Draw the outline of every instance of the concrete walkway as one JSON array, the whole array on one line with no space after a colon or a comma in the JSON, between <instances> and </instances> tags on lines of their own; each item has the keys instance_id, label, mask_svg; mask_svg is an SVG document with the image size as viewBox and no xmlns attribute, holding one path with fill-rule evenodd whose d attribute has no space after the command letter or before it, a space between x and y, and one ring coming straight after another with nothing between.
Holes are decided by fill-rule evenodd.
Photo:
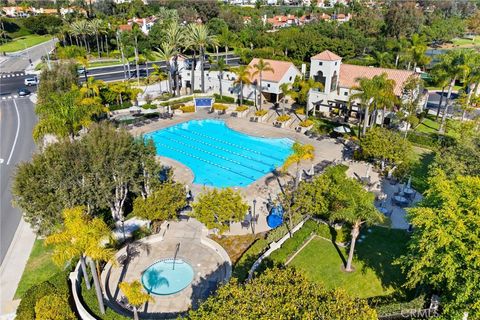
<instances>
[{"instance_id":1,"label":"concrete walkway","mask_svg":"<svg viewBox=\"0 0 480 320\"><path fill-rule=\"evenodd\" d=\"M35 234L28 224L22 218L2 264L0 267L0 320L13 319L20 300L14 300L14 296L36 238Z\"/></svg>"}]
</instances>

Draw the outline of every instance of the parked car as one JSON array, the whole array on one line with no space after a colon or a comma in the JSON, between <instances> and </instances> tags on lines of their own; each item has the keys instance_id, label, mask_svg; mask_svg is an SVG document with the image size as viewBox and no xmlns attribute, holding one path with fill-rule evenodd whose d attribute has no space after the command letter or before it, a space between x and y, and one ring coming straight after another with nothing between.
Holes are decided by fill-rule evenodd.
<instances>
[{"instance_id":1,"label":"parked car","mask_svg":"<svg viewBox=\"0 0 480 320\"><path fill-rule=\"evenodd\" d=\"M28 96L31 92L26 88L20 88L19 90L18 88L18 92L17 90L19 96L23 97L24 96Z\"/></svg>"},{"instance_id":2,"label":"parked car","mask_svg":"<svg viewBox=\"0 0 480 320\"><path fill-rule=\"evenodd\" d=\"M80 68L78 68L77 71L78 75L85 75L83 74L87 73L89 72L85 69L87 68L82 67Z\"/></svg>"},{"instance_id":3,"label":"parked car","mask_svg":"<svg viewBox=\"0 0 480 320\"><path fill-rule=\"evenodd\" d=\"M26 78L24 81L25 86L29 86L38 85L39 82L38 77L34 76L36 77Z\"/></svg>"}]
</instances>

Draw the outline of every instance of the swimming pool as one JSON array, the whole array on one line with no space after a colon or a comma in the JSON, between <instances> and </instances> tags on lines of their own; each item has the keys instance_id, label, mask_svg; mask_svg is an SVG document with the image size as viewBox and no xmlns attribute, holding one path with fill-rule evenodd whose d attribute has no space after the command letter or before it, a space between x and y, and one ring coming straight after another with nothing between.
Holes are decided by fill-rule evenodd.
<instances>
[{"instance_id":1,"label":"swimming pool","mask_svg":"<svg viewBox=\"0 0 480 320\"><path fill-rule=\"evenodd\" d=\"M170 295L179 292L185 288L192 282L194 274L193 268L186 262L180 259L164 259L153 264L144 271L141 278L142 283L147 292L159 295Z\"/></svg>"},{"instance_id":2,"label":"swimming pool","mask_svg":"<svg viewBox=\"0 0 480 320\"><path fill-rule=\"evenodd\" d=\"M286 138L274 139L254 137L229 129L223 120L193 120L144 135L148 139L153 139L158 155L168 157L178 161L189 167L194 173L194 183L216 187L245 187L266 174L281 166L292 151L293 140Z\"/></svg>"}]
</instances>

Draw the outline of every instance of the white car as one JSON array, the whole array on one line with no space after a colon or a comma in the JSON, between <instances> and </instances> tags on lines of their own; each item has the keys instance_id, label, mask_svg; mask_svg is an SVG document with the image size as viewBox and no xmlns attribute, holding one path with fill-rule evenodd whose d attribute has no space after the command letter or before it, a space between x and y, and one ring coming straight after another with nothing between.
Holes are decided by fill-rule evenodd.
<instances>
[{"instance_id":1,"label":"white car","mask_svg":"<svg viewBox=\"0 0 480 320\"><path fill-rule=\"evenodd\" d=\"M33 77L29 78L26 78L24 81L25 86L29 86L38 85L39 81L37 77Z\"/></svg>"}]
</instances>

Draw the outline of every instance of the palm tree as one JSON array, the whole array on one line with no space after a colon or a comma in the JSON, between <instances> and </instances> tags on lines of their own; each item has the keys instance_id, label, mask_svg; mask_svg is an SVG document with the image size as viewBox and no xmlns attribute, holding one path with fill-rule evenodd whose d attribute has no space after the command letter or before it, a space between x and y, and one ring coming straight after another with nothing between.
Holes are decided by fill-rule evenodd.
<instances>
[{"instance_id":1,"label":"palm tree","mask_svg":"<svg viewBox=\"0 0 480 320\"><path fill-rule=\"evenodd\" d=\"M227 69L227 64L226 64L224 59L222 58L221 57L213 67L212 70L220 71L219 72L218 76L219 82L219 91L220 97L222 100L223 96L223 88L222 83L224 71Z\"/></svg>"},{"instance_id":2,"label":"palm tree","mask_svg":"<svg viewBox=\"0 0 480 320\"><path fill-rule=\"evenodd\" d=\"M197 55L196 55L198 48L198 46L195 40L191 35L194 33L195 25L196 24L190 23L187 27L186 36L187 40L186 47L192 50L193 51L191 67L191 78L190 80L191 84L190 89L190 94L193 94L195 89L195 74L197 62Z\"/></svg>"},{"instance_id":3,"label":"palm tree","mask_svg":"<svg viewBox=\"0 0 480 320\"><path fill-rule=\"evenodd\" d=\"M355 86L351 89L360 92L354 93L350 96L350 101L356 100L360 100L360 103L364 110L364 120L362 132L362 136L366 134L366 129L369 124L369 110L370 106L373 102L374 98L377 94L375 84L373 79L364 78L357 79L358 83L359 84Z\"/></svg>"},{"instance_id":4,"label":"palm tree","mask_svg":"<svg viewBox=\"0 0 480 320\"><path fill-rule=\"evenodd\" d=\"M426 38L424 35L413 34L411 38L411 44L407 51L410 58L409 64L407 69L410 69L410 62L414 62L413 69L414 71L418 65L423 66L430 62L430 57L426 56L426 52L428 48Z\"/></svg>"},{"instance_id":5,"label":"palm tree","mask_svg":"<svg viewBox=\"0 0 480 320\"><path fill-rule=\"evenodd\" d=\"M137 280L129 283L127 282L122 282L118 285L120 289L128 300L129 304L133 306L134 318L135 320L139 319L138 313L138 309L144 304L150 301L154 301L152 297L147 293L142 290L142 284Z\"/></svg>"},{"instance_id":6,"label":"palm tree","mask_svg":"<svg viewBox=\"0 0 480 320\"><path fill-rule=\"evenodd\" d=\"M88 77L87 81L83 83L81 88L80 91L84 97L94 98L95 97L99 97L100 95L100 90L105 87L105 82L102 80L97 80L93 77Z\"/></svg>"},{"instance_id":7,"label":"palm tree","mask_svg":"<svg viewBox=\"0 0 480 320\"><path fill-rule=\"evenodd\" d=\"M251 80L251 75L249 71L248 66L240 66L238 67L233 69L229 69L237 76L233 82L235 85L239 85L240 87L240 93L239 91L240 99L240 105L243 105L243 93L244 85L249 85L252 83Z\"/></svg>"},{"instance_id":8,"label":"palm tree","mask_svg":"<svg viewBox=\"0 0 480 320\"><path fill-rule=\"evenodd\" d=\"M291 91L291 84L289 83L282 83L284 84L280 85L280 90L282 94L282 100L281 98L282 106L282 114L284 113L285 107L287 100L287 95L289 95Z\"/></svg>"},{"instance_id":9,"label":"palm tree","mask_svg":"<svg viewBox=\"0 0 480 320\"><path fill-rule=\"evenodd\" d=\"M260 111L262 108L262 88L263 90L262 83L262 77L264 72L268 72L269 71L273 73L274 73L274 69L271 66L269 62L265 62L263 59L259 59L259 61L253 66L255 70L253 74L253 76L259 75L260 96L259 107ZM257 99L257 97L254 98Z\"/></svg>"},{"instance_id":10,"label":"palm tree","mask_svg":"<svg viewBox=\"0 0 480 320\"><path fill-rule=\"evenodd\" d=\"M69 138L73 140L75 136L83 127L87 127L92 121L92 116L105 112L103 106L92 100L82 101L82 97L79 90L75 88L69 92L60 94L56 93L51 94L46 100L36 106L35 111L39 118L39 120L33 131L33 137L37 142L47 134L52 134L60 138Z\"/></svg>"},{"instance_id":11,"label":"palm tree","mask_svg":"<svg viewBox=\"0 0 480 320\"><path fill-rule=\"evenodd\" d=\"M444 67L440 64L436 64L433 68L430 74L431 74L432 80L435 85L441 87L441 94L437 108L437 111L435 121L437 121L442 107L442 104L444 97L445 88L449 85L450 81L449 76L447 72Z\"/></svg>"},{"instance_id":12,"label":"palm tree","mask_svg":"<svg viewBox=\"0 0 480 320\"><path fill-rule=\"evenodd\" d=\"M74 36L76 41L76 45L82 47L82 43L79 40L83 31L82 28L82 27L79 22L80 21L75 21L71 23L69 29L69 34L73 35Z\"/></svg>"},{"instance_id":13,"label":"palm tree","mask_svg":"<svg viewBox=\"0 0 480 320\"><path fill-rule=\"evenodd\" d=\"M376 98L375 103L377 107L383 107L382 118L382 127L385 120L385 117L387 110L391 110L398 101L397 97L394 92L394 89L396 84L393 79L389 79L387 73L382 73L381 75L373 77L376 83L378 93ZM415 91L418 87L412 88L408 87L407 90ZM417 84L412 82L411 86L415 86ZM415 77L411 79L416 79Z\"/></svg>"},{"instance_id":14,"label":"palm tree","mask_svg":"<svg viewBox=\"0 0 480 320\"><path fill-rule=\"evenodd\" d=\"M307 103L310 90L313 89L323 90L324 87L322 83L316 81L312 78L307 79L303 79L297 76L293 84L293 88L290 92L289 95L299 103L305 105L305 114L308 119L308 107Z\"/></svg>"},{"instance_id":15,"label":"palm tree","mask_svg":"<svg viewBox=\"0 0 480 320\"><path fill-rule=\"evenodd\" d=\"M205 51L208 46L218 46L218 41L216 35L211 35L209 31L207 26L203 24L194 24L189 28L188 37L190 43L195 43L199 50L201 67L201 88L202 92L205 92L205 76L204 78Z\"/></svg>"},{"instance_id":16,"label":"palm tree","mask_svg":"<svg viewBox=\"0 0 480 320\"><path fill-rule=\"evenodd\" d=\"M219 45L224 47L225 51L225 62L228 66L228 60L229 48L231 45L235 40L236 35L228 30L228 28L223 28L220 35L218 35L218 41Z\"/></svg>"},{"instance_id":17,"label":"palm tree","mask_svg":"<svg viewBox=\"0 0 480 320\"><path fill-rule=\"evenodd\" d=\"M99 34L100 34L102 27L103 29L103 24L102 20L98 19L94 19L90 21L89 22L89 26L90 30L94 33L96 40L98 56L101 57L100 48Z\"/></svg>"},{"instance_id":18,"label":"palm tree","mask_svg":"<svg viewBox=\"0 0 480 320\"><path fill-rule=\"evenodd\" d=\"M171 61L173 57L177 54L177 51L175 47L168 42L163 42L165 43L162 43L160 48L157 48L159 59L165 61L167 69L168 83L168 89L171 94L173 94L172 77L172 70Z\"/></svg>"},{"instance_id":19,"label":"palm tree","mask_svg":"<svg viewBox=\"0 0 480 320\"><path fill-rule=\"evenodd\" d=\"M283 171L287 170L292 164L296 164L296 171L294 188L297 189L300 181L300 162L304 160L309 160L314 161L314 147L311 145L303 145L297 142L295 142L292 147L293 152L285 161L283 165Z\"/></svg>"},{"instance_id":20,"label":"palm tree","mask_svg":"<svg viewBox=\"0 0 480 320\"><path fill-rule=\"evenodd\" d=\"M166 77L165 73L158 65L154 64L152 66L154 70L150 73L149 78L152 83L158 82L159 84L159 89L160 95L162 92L162 81L166 79Z\"/></svg>"},{"instance_id":21,"label":"palm tree","mask_svg":"<svg viewBox=\"0 0 480 320\"><path fill-rule=\"evenodd\" d=\"M330 216L330 221L335 221L339 220L344 221L352 225L350 247L347 262L345 267L345 271L349 272L353 271L352 263L356 241L360 233L360 229L362 225L369 225L380 222L384 219L374 206L374 195L366 191L361 184L353 180L348 186L348 193L349 197L345 199L339 205L339 209L333 212ZM346 180L351 180L347 178Z\"/></svg>"},{"instance_id":22,"label":"palm tree","mask_svg":"<svg viewBox=\"0 0 480 320\"><path fill-rule=\"evenodd\" d=\"M104 246L105 240L109 239L111 235L111 231L102 219L98 218L91 218L85 211L82 206L63 210L64 219L63 228L57 232L47 237L44 244L48 245L53 244L55 248L53 254L53 260L56 264L61 265L76 258L80 258L82 272L86 283L87 289L91 289L85 261L89 260L100 310L103 315L105 311L100 283L98 276L99 271L92 260L103 261L110 261L114 255L114 250Z\"/></svg>"},{"instance_id":23,"label":"palm tree","mask_svg":"<svg viewBox=\"0 0 480 320\"><path fill-rule=\"evenodd\" d=\"M166 29L166 42L172 49L174 66L170 68L174 73L175 93L180 96L180 84L178 60L178 56L181 51L182 45L188 45L188 41L187 41L184 28L176 21L171 21Z\"/></svg>"}]
</instances>

